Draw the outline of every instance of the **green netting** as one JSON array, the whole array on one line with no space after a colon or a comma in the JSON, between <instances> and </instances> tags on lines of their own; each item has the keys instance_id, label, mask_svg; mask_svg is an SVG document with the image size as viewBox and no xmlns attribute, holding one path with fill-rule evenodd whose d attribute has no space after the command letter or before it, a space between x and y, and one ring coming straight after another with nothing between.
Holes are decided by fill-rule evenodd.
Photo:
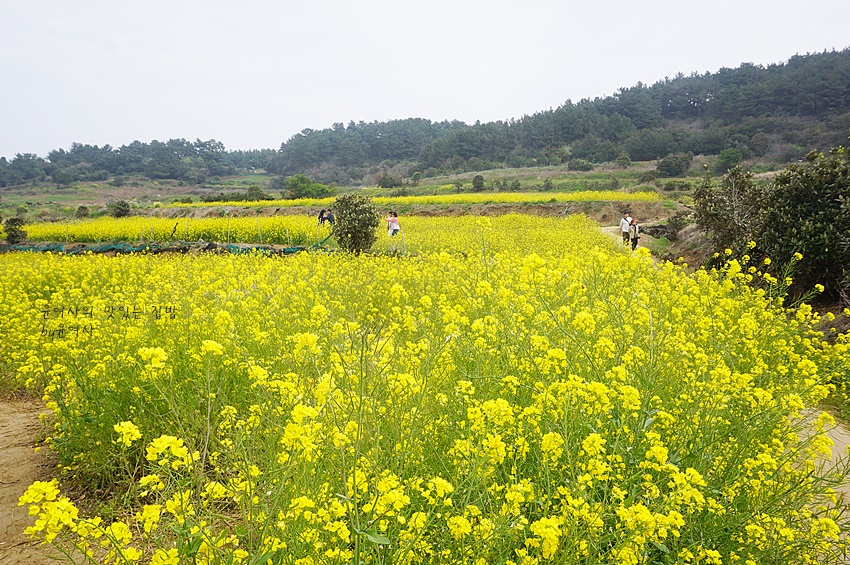
<instances>
[{"instance_id":1,"label":"green netting","mask_svg":"<svg viewBox=\"0 0 850 565\"><path fill-rule=\"evenodd\" d=\"M10 247L10 250L19 251L48 252L61 253L65 253L65 245L60 243L54 243L45 243L29 245L15 245Z\"/></svg>"},{"instance_id":2,"label":"green netting","mask_svg":"<svg viewBox=\"0 0 850 565\"><path fill-rule=\"evenodd\" d=\"M49 252L73 255L89 253L99 254L112 252L124 254L145 252L150 253L172 252L179 253L186 253L191 249L202 252L226 252L234 254L249 254L254 253L266 255L285 254L292 254L304 251L320 251L325 252L334 251L323 246L333 235L329 235L322 240L308 246L294 246L279 248L268 245L260 245L229 243L225 244L204 241L192 242L178 241L165 244L155 243L142 243L136 244L124 242L81 243L67 244L52 242L10 246L5 248L6 251L37 252Z\"/></svg>"}]
</instances>

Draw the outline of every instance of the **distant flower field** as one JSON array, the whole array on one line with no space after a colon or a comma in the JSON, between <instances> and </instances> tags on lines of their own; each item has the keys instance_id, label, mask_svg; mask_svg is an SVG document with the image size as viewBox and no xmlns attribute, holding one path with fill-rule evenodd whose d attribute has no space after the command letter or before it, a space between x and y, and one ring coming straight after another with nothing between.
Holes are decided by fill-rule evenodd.
<instances>
[{"instance_id":1,"label":"distant flower field","mask_svg":"<svg viewBox=\"0 0 850 565\"><path fill-rule=\"evenodd\" d=\"M134 216L117 219L106 217L68 222L36 223L25 226L30 241L95 242L103 241L150 242L159 243L178 240L193 241L203 240L208 241L254 243L269 243L298 245L315 242L318 236L317 221L315 217L286 215L265 217L166 218L143 216ZM322 238L330 231L325 229Z\"/></svg>"},{"instance_id":2,"label":"distant flower field","mask_svg":"<svg viewBox=\"0 0 850 565\"><path fill-rule=\"evenodd\" d=\"M315 217L307 216L286 215L282 216L254 217L180 218L173 219L143 216L136 216L118 219L106 217L65 223L59 222L26 225L29 241L96 242L104 241L147 242L160 243L179 240L302 245L312 244L324 240L331 232L327 225L320 228ZM429 218L413 216L401 216L403 236L391 241L383 229L378 230L379 239L374 249L379 251L397 247L411 252L467 249L469 242L465 239L478 232L481 225L490 223L490 219L471 216ZM530 230L536 239L536 245L551 246L549 239L558 232L546 227L560 225L557 220L533 219L515 214L493 220L499 228L488 231L488 244L509 247L513 238L528 239ZM332 239L325 243L330 246L335 245Z\"/></svg>"},{"instance_id":3,"label":"distant flower field","mask_svg":"<svg viewBox=\"0 0 850 565\"><path fill-rule=\"evenodd\" d=\"M443 204L448 205L501 203L508 204L559 202L585 202L604 201L631 202L653 202L661 200L661 196L654 192L640 192L628 193L609 190L605 191L543 192L516 193L512 192L488 192L387 197L372 197L376 205L426 205ZM317 206L331 206L335 199L331 197L322 199L307 199L242 202L214 202L172 203L169 207L207 207L211 206L268 207Z\"/></svg>"},{"instance_id":4,"label":"distant flower field","mask_svg":"<svg viewBox=\"0 0 850 565\"><path fill-rule=\"evenodd\" d=\"M60 480L34 483L20 498L33 517L28 533L99 563L441 564L840 563L846 548L847 504L834 494L847 462L828 461L830 416L814 408L850 368L848 342L825 343L810 327L817 317L808 308L789 315L763 293L745 286L740 268L689 274L671 263L655 264L643 249L631 255L587 219L508 216L490 219L402 219L410 257L307 253L284 257L200 255L67 256L28 253L0 255L4 291L0 297L0 366L11 387L38 390L51 410L49 447L59 456ZM98 517L69 500L64 483L111 495L111 509Z\"/></svg>"}]
</instances>

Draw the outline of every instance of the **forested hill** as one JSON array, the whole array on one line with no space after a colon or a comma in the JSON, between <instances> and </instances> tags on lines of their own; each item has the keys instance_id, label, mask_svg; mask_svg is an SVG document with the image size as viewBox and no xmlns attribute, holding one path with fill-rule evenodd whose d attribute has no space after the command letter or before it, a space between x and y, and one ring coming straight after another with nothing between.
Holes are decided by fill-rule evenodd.
<instances>
[{"instance_id":1,"label":"forested hill","mask_svg":"<svg viewBox=\"0 0 850 565\"><path fill-rule=\"evenodd\" d=\"M645 161L676 153L715 155L730 148L738 151L743 158L758 157L782 164L799 159L812 149L824 150L847 141L850 124L850 47L843 50L796 56L785 62L763 67L746 63L737 68L663 79L650 86L638 83L609 97L565 103L559 107L512 120L470 125L457 121L434 122L419 118L383 122L338 124L324 130L305 130L283 143L279 150L228 151L216 140L189 142L183 139L134 143L117 148L73 144L70 150L56 149L43 158L32 154L19 154L10 161L0 157L0 187L49 178L59 186L82 180L102 180L112 175L140 174L153 178L179 179L189 183L203 183L207 178L260 168L285 176L303 173L318 181L347 185L373 182L376 176L396 183L418 172L424 176L498 168L563 164L575 159L598 163L624 159Z\"/></svg>"},{"instance_id":2,"label":"forested hill","mask_svg":"<svg viewBox=\"0 0 850 565\"><path fill-rule=\"evenodd\" d=\"M744 156L768 156L781 163L798 159L812 149L825 149L846 141L850 127L850 48L838 51L796 56L784 63L764 67L745 63L736 69L664 79L650 86L641 84L618 91L614 96L571 103L515 120L468 125L458 122L433 123L419 118L385 122L337 124L325 130L305 130L285 142L269 164L269 170L284 175L305 173L320 180L344 183L356 181L379 166L391 174L403 175L419 169L426 176L439 173L480 170L502 166L526 166L560 164L575 157L594 162L612 161L625 152L631 160L652 160L675 152L715 155L728 148L737 148Z\"/></svg>"}]
</instances>

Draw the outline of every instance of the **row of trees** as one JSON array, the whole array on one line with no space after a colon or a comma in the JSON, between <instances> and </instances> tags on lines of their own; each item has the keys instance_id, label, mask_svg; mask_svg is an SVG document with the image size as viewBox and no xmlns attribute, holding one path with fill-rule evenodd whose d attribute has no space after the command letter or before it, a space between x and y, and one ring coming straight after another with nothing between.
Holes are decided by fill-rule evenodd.
<instances>
[{"instance_id":1,"label":"row of trees","mask_svg":"<svg viewBox=\"0 0 850 565\"><path fill-rule=\"evenodd\" d=\"M0 157L0 187L49 177L59 185L85 180L104 180L112 175L141 174L153 179L177 179L198 184L209 178L259 168L284 177L303 173L322 183L351 184L374 178L408 178L416 171L424 176L498 168L564 164L577 159L593 163L629 160L661 159L672 154L716 155L733 150L743 158L769 156L779 163L800 159L812 148L823 149L842 143L850 127L850 48L839 51L794 56L785 63L762 66L747 64L718 72L666 78L650 86L640 83L608 97L566 102L559 107L516 119L469 125L458 121L433 122L419 118L367 123L337 123L324 130L305 129L282 144L279 150L228 151L216 140L189 142L183 139L132 143L118 148L73 144L70 150L53 150L44 159L32 154L20 154L10 161Z\"/></svg>"},{"instance_id":2,"label":"row of trees","mask_svg":"<svg viewBox=\"0 0 850 565\"><path fill-rule=\"evenodd\" d=\"M408 172L422 171L424 175L495 168L561 164L577 158L592 162L610 162L625 154L632 160L653 160L675 153L717 155L726 150L736 150L742 158L770 156L780 163L800 159L812 148L826 149L843 141L850 127L850 49L794 57L786 63L763 67L750 64L706 74L666 78L651 86L640 84L619 90L614 96L566 103L559 107L514 120L467 125L460 122L433 123L419 118L386 122L337 124L325 130L305 130L285 142L269 163L268 169L279 174L305 173L323 182L350 183L400 163L407 165Z\"/></svg>"},{"instance_id":3,"label":"row of trees","mask_svg":"<svg viewBox=\"0 0 850 565\"><path fill-rule=\"evenodd\" d=\"M153 179L178 179L190 183L201 183L212 177L234 174L264 167L275 151L269 149L244 151L227 151L221 142L213 140L190 142L184 139L171 139L166 142L154 141L147 143L138 141L116 148L106 145L102 146L73 143L69 150L59 149L49 152L46 159L30 153L18 154L10 161L0 156L0 187L16 185L32 181L43 181L48 179L60 186L82 181L104 181L110 177L137 174Z\"/></svg>"}]
</instances>

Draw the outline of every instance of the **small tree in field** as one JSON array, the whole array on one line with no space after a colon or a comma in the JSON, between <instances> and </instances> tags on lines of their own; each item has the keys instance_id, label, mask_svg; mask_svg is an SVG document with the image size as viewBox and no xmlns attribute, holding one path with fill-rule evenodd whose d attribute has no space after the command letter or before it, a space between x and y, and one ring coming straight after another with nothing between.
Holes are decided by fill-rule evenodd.
<instances>
[{"instance_id":1,"label":"small tree in field","mask_svg":"<svg viewBox=\"0 0 850 565\"><path fill-rule=\"evenodd\" d=\"M630 157L628 153L624 151L620 152L615 161L616 166L623 169L627 168L631 166L631 161Z\"/></svg>"},{"instance_id":2,"label":"small tree in field","mask_svg":"<svg viewBox=\"0 0 850 565\"><path fill-rule=\"evenodd\" d=\"M339 245L347 251L357 253L369 250L377 238L375 231L380 222L379 214L370 197L354 194L345 194L336 198L333 208L335 212L336 221L333 226L333 233Z\"/></svg>"},{"instance_id":3,"label":"small tree in field","mask_svg":"<svg viewBox=\"0 0 850 565\"><path fill-rule=\"evenodd\" d=\"M484 190L485 186L485 181L483 175L475 175L472 180L472 187L473 191L480 191Z\"/></svg>"},{"instance_id":4,"label":"small tree in field","mask_svg":"<svg viewBox=\"0 0 850 565\"><path fill-rule=\"evenodd\" d=\"M122 200L115 203L112 207L112 215L117 218L125 217L130 215L131 208L127 201Z\"/></svg>"},{"instance_id":5,"label":"small tree in field","mask_svg":"<svg viewBox=\"0 0 850 565\"><path fill-rule=\"evenodd\" d=\"M719 184L714 182L706 165L704 179L694 192L694 208L696 222L702 229L706 230L715 250L721 252L725 249L730 249L739 257L748 251L747 243L752 240L760 241L760 219L763 212L769 205L769 198L766 198L766 189L756 184L751 174L740 167L735 167L723 176ZM722 256L717 260L724 260Z\"/></svg>"},{"instance_id":6,"label":"small tree in field","mask_svg":"<svg viewBox=\"0 0 850 565\"><path fill-rule=\"evenodd\" d=\"M10 217L5 220L4 224L4 228L6 235L7 242L12 245L16 245L25 242L27 238L27 232L23 230L24 220L19 217Z\"/></svg>"}]
</instances>

